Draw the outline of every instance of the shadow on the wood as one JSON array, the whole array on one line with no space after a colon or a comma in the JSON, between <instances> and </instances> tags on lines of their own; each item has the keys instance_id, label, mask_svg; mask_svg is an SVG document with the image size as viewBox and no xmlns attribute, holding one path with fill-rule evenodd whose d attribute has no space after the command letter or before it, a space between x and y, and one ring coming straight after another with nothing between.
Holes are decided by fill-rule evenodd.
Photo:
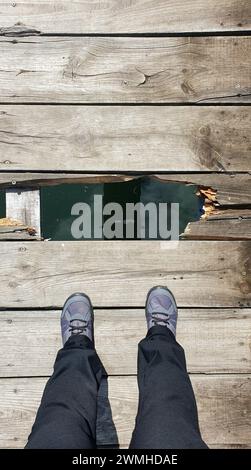
<instances>
[{"instance_id":1,"label":"shadow on the wood","mask_svg":"<svg viewBox=\"0 0 251 470\"><path fill-rule=\"evenodd\" d=\"M108 382L107 377L103 377L100 386L98 394L97 420L96 428L97 442L97 447L106 448L119 448L118 438L115 426L113 421L111 408L108 396Z\"/></svg>"}]
</instances>

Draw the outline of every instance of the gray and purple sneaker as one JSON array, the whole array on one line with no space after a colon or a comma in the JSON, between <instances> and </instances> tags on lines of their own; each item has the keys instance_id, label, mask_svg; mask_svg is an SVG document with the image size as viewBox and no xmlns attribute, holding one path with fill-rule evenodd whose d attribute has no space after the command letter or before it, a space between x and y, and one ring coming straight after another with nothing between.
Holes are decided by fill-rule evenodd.
<instances>
[{"instance_id":1,"label":"gray and purple sneaker","mask_svg":"<svg viewBox=\"0 0 251 470\"><path fill-rule=\"evenodd\" d=\"M176 337L176 328L178 313L176 302L174 296L168 288L160 286L151 288L147 295L146 304L145 310L148 330L154 326L162 326L167 327Z\"/></svg>"},{"instance_id":2,"label":"gray and purple sneaker","mask_svg":"<svg viewBox=\"0 0 251 470\"><path fill-rule=\"evenodd\" d=\"M84 335L88 337L94 343L94 321L93 308L91 302L89 298L86 294L80 293L75 293L68 298L64 304L61 316L61 322L62 340L64 346L70 336L79 335Z\"/></svg>"}]
</instances>

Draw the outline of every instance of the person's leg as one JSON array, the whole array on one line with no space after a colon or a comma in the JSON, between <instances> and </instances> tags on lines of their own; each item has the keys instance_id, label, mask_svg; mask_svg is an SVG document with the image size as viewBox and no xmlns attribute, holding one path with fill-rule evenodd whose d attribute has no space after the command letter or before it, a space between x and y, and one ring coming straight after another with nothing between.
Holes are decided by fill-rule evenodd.
<instances>
[{"instance_id":1,"label":"person's leg","mask_svg":"<svg viewBox=\"0 0 251 470\"><path fill-rule=\"evenodd\" d=\"M53 375L47 383L31 434L26 445L26 449L50 449L87 449L96 447L96 429L97 397L98 389L102 376L107 375L95 351L93 337L93 313L91 304L87 296L81 294L77 294L72 296L67 300L63 309L61 320L63 342L64 346L58 353L55 363Z\"/></svg>"},{"instance_id":2,"label":"person's leg","mask_svg":"<svg viewBox=\"0 0 251 470\"><path fill-rule=\"evenodd\" d=\"M146 315L148 327L147 337L139 343L138 358L138 371L139 403L137 417L130 448L163 448L168 449L207 448L200 435L196 403L191 383L187 371L184 351L175 339L177 316L177 309L174 298L168 289L159 287L151 290L148 295L146 306Z\"/></svg>"}]
</instances>

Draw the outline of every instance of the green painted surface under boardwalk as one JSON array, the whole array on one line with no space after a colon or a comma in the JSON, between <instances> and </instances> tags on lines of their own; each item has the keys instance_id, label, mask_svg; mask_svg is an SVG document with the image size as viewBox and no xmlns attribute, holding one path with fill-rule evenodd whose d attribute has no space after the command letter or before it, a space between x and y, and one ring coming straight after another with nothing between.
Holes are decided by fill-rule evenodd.
<instances>
[{"instance_id":1,"label":"green painted surface under boardwalk","mask_svg":"<svg viewBox=\"0 0 251 470\"><path fill-rule=\"evenodd\" d=\"M5 193L2 189L0 192L0 218L6 217L5 216Z\"/></svg>"},{"instance_id":2,"label":"green painted surface under boardwalk","mask_svg":"<svg viewBox=\"0 0 251 470\"><path fill-rule=\"evenodd\" d=\"M127 202L134 203L141 202L145 204L152 202L158 203L163 202L169 203L174 202L180 204L179 209L180 216L179 221L180 227L178 232L182 233L189 222L197 220L200 218L202 207L202 201L196 195L197 186L193 185L185 185L181 183L165 183L153 180L149 178L143 178L134 181L126 182L98 184L67 184L51 187L53 186L41 188L41 216L42 236L54 240L73 240L71 232L71 225L76 216L71 215L71 209L74 204L78 202L84 202L91 206L92 216L94 211L94 195L103 195L103 205L111 202L115 202L121 204L124 210ZM167 227L169 226L170 218L170 214L167 221ZM125 218L123 222L125 227Z\"/></svg>"}]
</instances>

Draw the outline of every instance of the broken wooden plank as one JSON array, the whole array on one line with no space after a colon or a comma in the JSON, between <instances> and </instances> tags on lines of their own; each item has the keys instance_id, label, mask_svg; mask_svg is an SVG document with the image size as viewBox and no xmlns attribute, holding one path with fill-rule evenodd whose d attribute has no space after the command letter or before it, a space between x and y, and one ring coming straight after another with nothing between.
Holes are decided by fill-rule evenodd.
<instances>
[{"instance_id":1,"label":"broken wooden plank","mask_svg":"<svg viewBox=\"0 0 251 470\"><path fill-rule=\"evenodd\" d=\"M1 0L1 25L0 34L15 35L15 28L19 28L18 33L28 34L27 30L34 34L34 30L42 33L79 34L86 34L90 33L107 34L115 33L119 34L128 33L174 33L178 32L237 31L247 30L251 28L250 17L251 17L250 4L249 0L242 0L237 3L233 0L188 0L178 3L174 0L152 0L148 1L136 0L130 3L126 0L98 1L98 8L95 1L86 2L85 0L75 1L64 0L36 2L32 1L13 2Z\"/></svg>"},{"instance_id":2,"label":"broken wooden plank","mask_svg":"<svg viewBox=\"0 0 251 470\"><path fill-rule=\"evenodd\" d=\"M251 205L251 173L242 174L234 173L230 174L216 173L209 174L204 173L198 174L187 173L185 174L158 174L152 176L160 181L167 182L175 182L198 185L199 189L203 189L205 195L205 190L213 190L215 193L215 197L214 201L215 205L229 206L240 205Z\"/></svg>"},{"instance_id":3,"label":"broken wooden plank","mask_svg":"<svg viewBox=\"0 0 251 470\"><path fill-rule=\"evenodd\" d=\"M251 219L237 219L239 218L232 219L225 219L213 220L209 217L207 219L189 223L181 237L192 240L251 240Z\"/></svg>"},{"instance_id":4,"label":"broken wooden plank","mask_svg":"<svg viewBox=\"0 0 251 470\"><path fill-rule=\"evenodd\" d=\"M86 171L113 171L149 171L153 172L164 171L210 171L230 172L251 171L251 161L248 149L251 145L251 108L238 106L201 106L197 107L185 106L176 107L170 106L91 106L32 106L26 105L16 106L1 105L0 110L0 169L10 171L59 171L63 172Z\"/></svg>"},{"instance_id":5,"label":"broken wooden plank","mask_svg":"<svg viewBox=\"0 0 251 470\"><path fill-rule=\"evenodd\" d=\"M244 208L242 209L237 208L231 209L233 208L230 208L226 209L222 209L216 210L212 213L210 217L210 221L214 220L229 219L250 219L251 217L251 209Z\"/></svg>"},{"instance_id":6,"label":"broken wooden plank","mask_svg":"<svg viewBox=\"0 0 251 470\"><path fill-rule=\"evenodd\" d=\"M33 236L29 234L26 230L22 230L20 231L14 231L10 232L0 233L0 239L1 243L3 241L28 241L41 240L41 237Z\"/></svg>"},{"instance_id":7,"label":"broken wooden plank","mask_svg":"<svg viewBox=\"0 0 251 470\"><path fill-rule=\"evenodd\" d=\"M251 337L251 309L191 309L179 309L179 316L177 334L177 339L185 349L188 371L194 373L251 373L250 341ZM58 350L62 347L60 324L61 311L2 311L0 315L0 326L4 341L0 343L0 377L47 376L52 373L54 361ZM137 373L137 352L138 342L146 335L145 309L113 309L111 310L95 310L95 345L106 370L109 375L131 375Z\"/></svg>"},{"instance_id":8,"label":"broken wooden plank","mask_svg":"<svg viewBox=\"0 0 251 470\"><path fill-rule=\"evenodd\" d=\"M147 291L154 285L165 284L174 292L179 306L208 307L223 307L248 306L251 298L250 285L250 242L177 241L123 241L85 241L81 243L71 242L2 242L0 246L2 272L0 286L0 307L20 308L53 307L61 307L68 295L84 289L93 300L93 305L101 307L144 307Z\"/></svg>"},{"instance_id":9,"label":"broken wooden plank","mask_svg":"<svg viewBox=\"0 0 251 470\"><path fill-rule=\"evenodd\" d=\"M251 446L250 413L250 375L228 375L192 375L191 377L197 401L202 436L209 445L214 447ZM1 448L19 448L24 446L30 432L47 378L10 378L0 380L0 393L1 397L0 408L1 417L0 444ZM135 376L123 377L116 376L108 378L108 390L114 424L118 435L119 443L124 447L128 446L134 426L138 397L137 380ZM114 433L111 434L112 425L97 436L98 445L114 445Z\"/></svg>"},{"instance_id":10,"label":"broken wooden plank","mask_svg":"<svg viewBox=\"0 0 251 470\"><path fill-rule=\"evenodd\" d=\"M20 231L16 231L10 232L0 233L0 241L28 241L41 240L41 237L38 237L30 235L26 230L22 230Z\"/></svg>"},{"instance_id":11,"label":"broken wooden plank","mask_svg":"<svg viewBox=\"0 0 251 470\"><path fill-rule=\"evenodd\" d=\"M149 178L154 178L160 181L167 182L174 182L197 185L202 189L212 188L215 193L215 204L224 206L247 205L251 205L251 174L247 173L225 173L173 173L164 174L160 174L148 175ZM53 173L21 172L12 173L6 172L0 172L0 187L4 188L9 187L36 187L72 183L78 184L105 183L129 181L135 178L146 177L143 173L138 175L120 174L97 174L75 173Z\"/></svg>"},{"instance_id":12,"label":"broken wooden plank","mask_svg":"<svg viewBox=\"0 0 251 470\"><path fill-rule=\"evenodd\" d=\"M17 188L31 187L33 188L45 186L51 186L63 184L88 184L122 182L130 181L141 176L121 174L107 174L101 173L97 174L79 173L58 173L54 172L50 173L26 172L0 172L0 188L19 187Z\"/></svg>"},{"instance_id":13,"label":"broken wooden plank","mask_svg":"<svg viewBox=\"0 0 251 470\"><path fill-rule=\"evenodd\" d=\"M36 230L32 227L25 225L21 222L14 219L6 218L2 218L4 219L0 219L0 240L26 240L37 239L36 234Z\"/></svg>"},{"instance_id":14,"label":"broken wooden plank","mask_svg":"<svg viewBox=\"0 0 251 470\"><path fill-rule=\"evenodd\" d=\"M236 209L234 210L228 209L226 210L213 210L206 218L202 218L198 221L189 223L181 237L192 240L251 240L251 210L245 209Z\"/></svg>"},{"instance_id":15,"label":"broken wooden plank","mask_svg":"<svg viewBox=\"0 0 251 470\"><path fill-rule=\"evenodd\" d=\"M50 37L34 36L30 38L0 38L1 66L0 74L1 88L1 102L14 103L141 103L180 103L227 102L234 103L249 102L251 94L250 61L251 42L249 37L242 36L230 37L137 37L114 38L100 37ZM208 144L204 152L208 152ZM208 134L207 128L203 133Z\"/></svg>"},{"instance_id":16,"label":"broken wooden plank","mask_svg":"<svg viewBox=\"0 0 251 470\"><path fill-rule=\"evenodd\" d=\"M6 189L6 217L15 219L20 221L24 225L28 226L31 234L31 231L38 239L41 235L40 224L40 193L38 189Z\"/></svg>"}]
</instances>

